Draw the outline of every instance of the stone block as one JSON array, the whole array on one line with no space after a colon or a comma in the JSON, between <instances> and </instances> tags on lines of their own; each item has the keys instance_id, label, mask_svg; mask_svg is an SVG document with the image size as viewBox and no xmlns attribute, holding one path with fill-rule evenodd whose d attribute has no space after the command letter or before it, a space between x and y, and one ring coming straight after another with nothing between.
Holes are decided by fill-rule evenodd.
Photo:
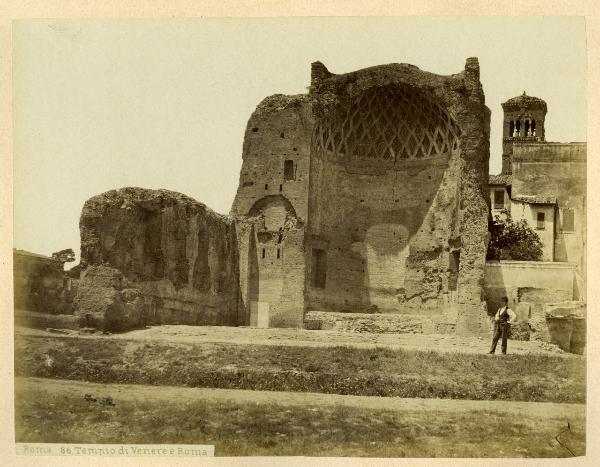
<instances>
[{"instance_id":1,"label":"stone block","mask_svg":"<svg viewBox=\"0 0 600 467\"><path fill-rule=\"evenodd\" d=\"M323 324L322 320L310 319L304 321L304 329L311 330L321 330Z\"/></svg>"},{"instance_id":2,"label":"stone block","mask_svg":"<svg viewBox=\"0 0 600 467\"><path fill-rule=\"evenodd\" d=\"M572 331L570 345L570 352L573 353L582 355L585 353L586 343L586 320L583 318L572 318Z\"/></svg>"},{"instance_id":3,"label":"stone block","mask_svg":"<svg viewBox=\"0 0 600 467\"><path fill-rule=\"evenodd\" d=\"M531 317L532 312L532 308L531 303L525 302L518 302L515 307L515 314L517 315L516 322L528 322Z\"/></svg>"},{"instance_id":4,"label":"stone block","mask_svg":"<svg viewBox=\"0 0 600 467\"><path fill-rule=\"evenodd\" d=\"M550 338L550 342L559 346L563 350L569 352L571 347L571 338L573 330L573 323L572 319L561 317L547 317L546 321Z\"/></svg>"},{"instance_id":5,"label":"stone block","mask_svg":"<svg viewBox=\"0 0 600 467\"><path fill-rule=\"evenodd\" d=\"M578 317L585 318L586 314L587 306L585 302L577 301L563 301L565 302L553 303L547 303L544 307L544 312L546 316L559 317Z\"/></svg>"},{"instance_id":6,"label":"stone block","mask_svg":"<svg viewBox=\"0 0 600 467\"><path fill-rule=\"evenodd\" d=\"M584 302L576 301L568 301L566 302L546 304L544 308L549 335L550 342L555 343L562 349L571 353L584 354L586 346L586 313L587 307Z\"/></svg>"}]
</instances>

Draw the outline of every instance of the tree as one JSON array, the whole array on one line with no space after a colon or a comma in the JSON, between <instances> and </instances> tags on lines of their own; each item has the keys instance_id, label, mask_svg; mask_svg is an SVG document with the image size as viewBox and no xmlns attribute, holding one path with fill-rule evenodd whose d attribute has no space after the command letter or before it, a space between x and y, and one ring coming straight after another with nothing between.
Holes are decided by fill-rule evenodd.
<instances>
[{"instance_id":1,"label":"tree","mask_svg":"<svg viewBox=\"0 0 600 467\"><path fill-rule=\"evenodd\" d=\"M62 250L58 252L52 253L52 259L54 259L62 263L71 262L75 261L75 254L73 250L69 248L69 249Z\"/></svg>"},{"instance_id":2,"label":"tree","mask_svg":"<svg viewBox=\"0 0 600 467\"><path fill-rule=\"evenodd\" d=\"M541 260L543 254L542 247L542 243L538 235L529 225L525 219L514 221L511 217L509 211L503 210L502 216L497 216L489 223L490 239L487 252L487 260L510 260L537 261Z\"/></svg>"}]
</instances>

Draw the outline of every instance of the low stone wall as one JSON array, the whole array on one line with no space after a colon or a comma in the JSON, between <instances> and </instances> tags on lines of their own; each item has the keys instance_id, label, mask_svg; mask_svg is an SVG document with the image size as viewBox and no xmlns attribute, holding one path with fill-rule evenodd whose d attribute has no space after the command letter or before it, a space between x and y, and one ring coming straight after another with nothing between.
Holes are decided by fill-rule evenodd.
<instances>
[{"instance_id":1,"label":"low stone wall","mask_svg":"<svg viewBox=\"0 0 600 467\"><path fill-rule=\"evenodd\" d=\"M16 309L14 310L14 321L15 325L29 327L39 329L68 329L75 330L79 328L79 320L76 315L68 314L53 314Z\"/></svg>"},{"instance_id":2,"label":"low stone wall","mask_svg":"<svg viewBox=\"0 0 600 467\"><path fill-rule=\"evenodd\" d=\"M457 334L457 322L459 323L460 310L455 306L449 306L444 313L422 313L418 314L398 313L393 314L340 312L320 311L308 311L305 316L304 323L304 329L321 330L333 330L347 332L392 333L427 334ZM482 330L478 335L488 335L492 328L490 321L486 320L481 325Z\"/></svg>"},{"instance_id":3,"label":"low stone wall","mask_svg":"<svg viewBox=\"0 0 600 467\"><path fill-rule=\"evenodd\" d=\"M332 330L354 332L393 333L435 333L435 328L432 320L422 315L410 314L388 314L354 313L319 311L308 311L305 317L305 329Z\"/></svg>"},{"instance_id":4,"label":"low stone wall","mask_svg":"<svg viewBox=\"0 0 600 467\"><path fill-rule=\"evenodd\" d=\"M490 314L494 313L501 305L501 298L506 295L509 299L509 305L517 315L516 323L512 327L512 339L527 340L532 339L556 344L564 351L582 354L585 348L585 332L586 326L584 302L572 301L576 297L581 296L581 285L577 286L576 265L572 263L552 262L505 261L486 262L484 290Z\"/></svg>"},{"instance_id":5,"label":"low stone wall","mask_svg":"<svg viewBox=\"0 0 600 467\"><path fill-rule=\"evenodd\" d=\"M509 304L513 309L517 308L516 304L523 302L530 303L540 311L544 303L552 303L573 300L575 271L576 265L571 263L520 261L488 261L485 268L484 289L489 312L493 314L501 305L501 298L506 295L509 299Z\"/></svg>"}]
</instances>

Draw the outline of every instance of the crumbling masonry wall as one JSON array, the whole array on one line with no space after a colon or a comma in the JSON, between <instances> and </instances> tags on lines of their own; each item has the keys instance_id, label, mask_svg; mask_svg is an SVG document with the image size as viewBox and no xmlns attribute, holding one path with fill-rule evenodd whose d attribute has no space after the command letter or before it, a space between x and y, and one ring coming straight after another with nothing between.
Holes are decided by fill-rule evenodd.
<instances>
[{"instance_id":1,"label":"crumbling masonry wall","mask_svg":"<svg viewBox=\"0 0 600 467\"><path fill-rule=\"evenodd\" d=\"M306 95L293 96L275 95L263 100L252 115L247 125L243 149L243 162L238 190L230 214L237 219L240 260L240 286L246 314L240 324L276 327L301 327L303 322L304 298L306 269L304 244L308 211L308 181L310 162L310 145L313 123L311 103Z\"/></svg>"},{"instance_id":2,"label":"crumbling masonry wall","mask_svg":"<svg viewBox=\"0 0 600 467\"><path fill-rule=\"evenodd\" d=\"M84 205L80 219L82 276L75 303L82 324L110 330L123 330L148 324L182 324L237 325L240 306L238 256L235 224L227 217L216 214L202 204L184 195L166 190L150 190L138 188L125 188L107 192L89 199Z\"/></svg>"},{"instance_id":3,"label":"crumbling masonry wall","mask_svg":"<svg viewBox=\"0 0 600 467\"><path fill-rule=\"evenodd\" d=\"M327 277L324 287L309 287L307 307L311 308L361 312L374 306L382 312L441 312L450 306L459 305L458 332L473 333L483 324L481 303L487 229L487 180L489 153L489 111L485 106L476 59L468 59L465 71L457 75L439 76L424 72L413 66L401 64L380 66L342 75L333 75L320 63L313 64L312 94L317 124L313 138L309 207L309 249L325 249L327 258Z\"/></svg>"},{"instance_id":4,"label":"crumbling masonry wall","mask_svg":"<svg viewBox=\"0 0 600 467\"><path fill-rule=\"evenodd\" d=\"M230 214L237 218L241 291L247 314L244 323L274 326L301 326L305 310L406 313L446 313L450 307L454 313L451 328L463 333L476 333L484 326L485 314L481 306L487 230L487 186L489 151L489 110L485 107L477 59L468 59L464 72L450 76L433 75L406 64L385 65L334 76L319 62L313 63L310 94L291 96L275 95L265 99L250 118L246 131L239 188Z\"/></svg>"}]
</instances>

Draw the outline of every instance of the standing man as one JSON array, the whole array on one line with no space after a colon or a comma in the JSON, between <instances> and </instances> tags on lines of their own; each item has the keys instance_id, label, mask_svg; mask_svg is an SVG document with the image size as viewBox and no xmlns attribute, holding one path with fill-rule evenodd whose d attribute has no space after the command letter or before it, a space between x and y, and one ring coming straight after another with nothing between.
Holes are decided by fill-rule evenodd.
<instances>
[{"instance_id":1,"label":"standing man","mask_svg":"<svg viewBox=\"0 0 600 467\"><path fill-rule=\"evenodd\" d=\"M507 354L507 341L510 331L510 325L516 320L516 315L508 306L508 298L503 296L502 301L503 305L497 312L494 318L495 324L494 334L490 354L494 354L498 340L502 337L502 354Z\"/></svg>"}]
</instances>

